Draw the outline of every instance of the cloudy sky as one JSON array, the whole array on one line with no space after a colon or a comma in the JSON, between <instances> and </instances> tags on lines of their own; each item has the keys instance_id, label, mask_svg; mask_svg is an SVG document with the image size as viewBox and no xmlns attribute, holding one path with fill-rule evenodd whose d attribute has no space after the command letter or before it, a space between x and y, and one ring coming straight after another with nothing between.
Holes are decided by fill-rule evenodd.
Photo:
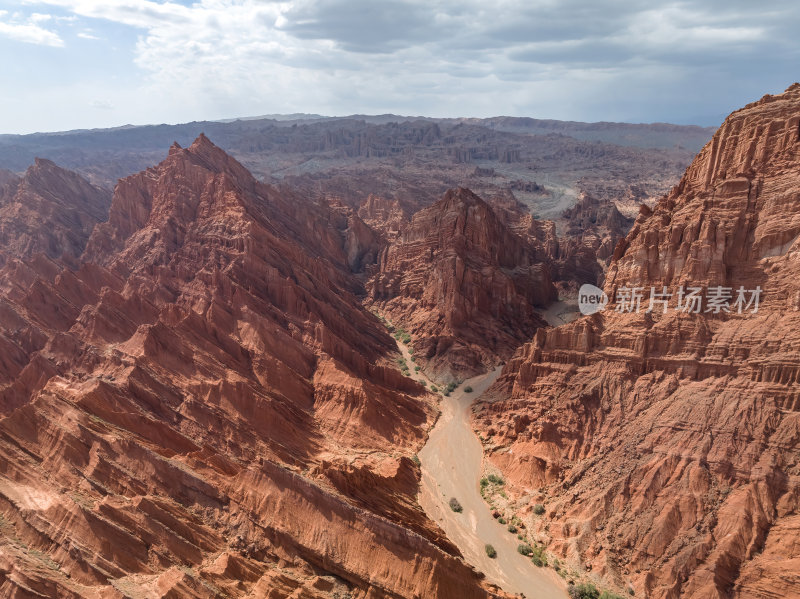
<instances>
[{"instance_id":1,"label":"cloudy sky","mask_svg":"<svg viewBox=\"0 0 800 599\"><path fill-rule=\"evenodd\" d=\"M275 113L311 112L329 115L390 113L438 116L517 115L587 121L669 122L717 125L728 112L767 93L778 93L800 77L800 8L795 0L697 0L690 2L659 0L271 0L25 0L17 2L0 1L0 134L224 118Z\"/></svg>"}]
</instances>

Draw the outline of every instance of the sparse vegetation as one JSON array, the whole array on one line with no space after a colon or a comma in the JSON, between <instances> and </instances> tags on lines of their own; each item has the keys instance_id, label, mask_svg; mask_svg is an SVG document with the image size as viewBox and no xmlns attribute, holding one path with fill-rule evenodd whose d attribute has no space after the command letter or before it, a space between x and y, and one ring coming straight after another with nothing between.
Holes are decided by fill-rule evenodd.
<instances>
[{"instance_id":1,"label":"sparse vegetation","mask_svg":"<svg viewBox=\"0 0 800 599\"><path fill-rule=\"evenodd\" d=\"M453 512L459 513L463 511L463 508L459 501L454 497L451 497L448 503L450 507Z\"/></svg>"},{"instance_id":2,"label":"sparse vegetation","mask_svg":"<svg viewBox=\"0 0 800 599\"><path fill-rule=\"evenodd\" d=\"M431 391L435 393L439 391L438 387L434 385L431 386Z\"/></svg>"},{"instance_id":3,"label":"sparse vegetation","mask_svg":"<svg viewBox=\"0 0 800 599\"><path fill-rule=\"evenodd\" d=\"M488 557L492 559L496 557L497 553L494 547L490 544L486 544L485 546L485 550Z\"/></svg>"},{"instance_id":4,"label":"sparse vegetation","mask_svg":"<svg viewBox=\"0 0 800 599\"><path fill-rule=\"evenodd\" d=\"M568 588L568 593L571 599L600 599L600 593L593 583L582 583L577 585L570 585Z\"/></svg>"},{"instance_id":5,"label":"sparse vegetation","mask_svg":"<svg viewBox=\"0 0 800 599\"><path fill-rule=\"evenodd\" d=\"M535 544L532 548L531 558L533 563L538 567L542 567L546 566L548 562L544 547Z\"/></svg>"},{"instance_id":6,"label":"sparse vegetation","mask_svg":"<svg viewBox=\"0 0 800 599\"><path fill-rule=\"evenodd\" d=\"M473 388L469 385L465 387L464 390L467 393L471 393L473 390Z\"/></svg>"},{"instance_id":7,"label":"sparse vegetation","mask_svg":"<svg viewBox=\"0 0 800 599\"><path fill-rule=\"evenodd\" d=\"M626 599L621 595L611 591L605 590L601 592L599 599ZM629 592L633 589L629 588Z\"/></svg>"},{"instance_id":8,"label":"sparse vegetation","mask_svg":"<svg viewBox=\"0 0 800 599\"><path fill-rule=\"evenodd\" d=\"M495 484L501 485L505 484L503 478L495 474L489 474L487 478L488 478L489 482Z\"/></svg>"},{"instance_id":9,"label":"sparse vegetation","mask_svg":"<svg viewBox=\"0 0 800 599\"><path fill-rule=\"evenodd\" d=\"M543 504L535 504L533 508L533 512L537 515L541 515L545 513L545 508Z\"/></svg>"},{"instance_id":10,"label":"sparse vegetation","mask_svg":"<svg viewBox=\"0 0 800 599\"><path fill-rule=\"evenodd\" d=\"M420 466L421 464L421 462L418 456L416 455L415 455L411 457L412 461L415 465Z\"/></svg>"}]
</instances>

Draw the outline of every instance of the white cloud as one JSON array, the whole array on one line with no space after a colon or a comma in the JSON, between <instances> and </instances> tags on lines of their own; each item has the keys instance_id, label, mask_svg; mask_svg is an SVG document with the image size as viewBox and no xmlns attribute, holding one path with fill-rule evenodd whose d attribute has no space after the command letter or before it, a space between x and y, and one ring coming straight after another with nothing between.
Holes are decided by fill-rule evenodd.
<instances>
[{"instance_id":1,"label":"white cloud","mask_svg":"<svg viewBox=\"0 0 800 599\"><path fill-rule=\"evenodd\" d=\"M37 14L32 15L25 21L20 20L19 16L15 14L7 21L8 11L0 11L0 36L6 37L16 41L27 43L56 47L62 47L64 44L62 39L57 33L43 28L38 24L48 20L49 15Z\"/></svg>"},{"instance_id":2,"label":"white cloud","mask_svg":"<svg viewBox=\"0 0 800 599\"><path fill-rule=\"evenodd\" d=\"M790 83L799 55L794 33L800 26L793 0L775 0L768 11L745 0L711 0L701 5L680 0L547 0L425 0L198 0L190 4L169 0L25 0L29 5L48 5L93 27L81 29L80 37L102 36L104 43L118 44L116 36L104 34L103 21L135 28L138 39L130 50L136 69L114 71L135 86L135 98L116 102L117 110L150 121L180 121L274 112L313 112L333 114L360 112L395 112L440 115L526 114L547 117L645 120L655 112L657 119L675 118L688 99L681 89L693 89L693 100L732 89L743 69L756 74L734 86L746 101L752 94L746 87L765 89L764 77L770 73L769 89Z\"/></svg>"}]
</instances>

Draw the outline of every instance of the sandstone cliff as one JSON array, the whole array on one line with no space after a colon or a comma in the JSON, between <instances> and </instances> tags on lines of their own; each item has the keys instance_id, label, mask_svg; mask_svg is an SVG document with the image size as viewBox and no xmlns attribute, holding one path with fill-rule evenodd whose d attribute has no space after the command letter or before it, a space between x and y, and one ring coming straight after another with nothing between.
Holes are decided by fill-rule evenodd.
<instances>
[{"instance_id":1,"label":"sandstone cliff","mask_svg":"<svg viewBox=\"0 0 800 599\"><path fill-rule=\"evenodd\" d=\"M48 160L38 159L20 179L8 171L0 171L0 267L8 259L14 257L30 257L38 253L74 265L81 254L94 226L106 218L111 198L110 193L92 185L75 173L60 168Z\"/></svg>"},{"instance_id":2,"label":"sandstone cliff","mask_svg":"<svg viewBox=\"0 0 800 599\"><path fill-rule=\"evenodd\" d=\"M459 188L447 192L439 202L416 213L394 241L380 255L377 273L368 286L370 304L411 333L414 350L423 357L426 371L437 376L470 376L494 366L511 355L519 344L529 339L544 322L535 311L535 306L547 305L555 296L548 268L537 255L535 247L507 228L488 204L467 189Z\"/></svg>"},{"instance_id":3,"label":"sandstone cliff","mask_svg":"<svg viewBox=\"0 0 800 599\"><path fill-rule=\"evenodd\" d=\"M476 408L474 425L484 437L488 458L513 482L512 506L568 566L623 589L632 586L637 596L657 598L767 598L800 596L800 552L796 543L800 489L800 85L794 84L783 94L765 97L732 114L688 169L680 183L651 210L643 208L631 232L617 245L604 286L613 303L604 311L555 329L543 330L509 362L489 398ZM704 298L718 286L733 289L728 311L678 311L676 306L679 287L699 287ZM739 312L734 303L739 287L762 290L760 309ZM616 311L622 291L645 288L641 312ZM662 293L664 285L674 293L665 314L662 303L646 314L651 286ZM531 503L544 503L544 516L533 515Z\"/></svg>"},{"instance_id":4,"label":"sandstone cliff","mask_svg":"<svg viewBox=\"0 0 800 599\"><path fill-rule=\"evenodd\" d=\"M436 413L431 395L391 367L393 340L356 297L363 290L351 271L353 257L329 209L258 183L243 167L202 136L186 150L175 144L162 164L118 182L107 220L87 231L100 217L101 196L72 176L40 161L17 186L42 206L60 206L60 200L25 181L60 177L59 187L84 194L70 200L69 228L58 210L42 210L43 221L5 227L8 256L0 271L0 593L4 597L344 597L493 597L415 501L420 473L413 460Z\"/></svg>"},{"instance_id":5,"label":"sandstone cliff","mask_svg":"<svg viewBox=\"0 0 800 599\"><path fill-rule=\"evenodd\" d=\"M551 277L562 295L574 296L582 283L603 284L605 273L618 241L628 233L634 221L622 215L613 202L599 200L587 194L582 194L575 205L563 211L556 220L546 220L534 218L529 209L516 200L510 192L508 197L495 197L491 203L512 230L524 237L537 249L537 255L550 266Z\"/></svg>"}]
</instances>

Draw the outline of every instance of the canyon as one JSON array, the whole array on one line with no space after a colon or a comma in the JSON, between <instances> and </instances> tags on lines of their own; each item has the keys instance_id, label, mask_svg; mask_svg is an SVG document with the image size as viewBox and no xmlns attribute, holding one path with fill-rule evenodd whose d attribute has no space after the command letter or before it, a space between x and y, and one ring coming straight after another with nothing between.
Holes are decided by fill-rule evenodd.
<instances>
[{"instance_id":1,"label":"canyon","mask_svg":"<svg viewBox=\"0 0 800 599\"><path fill-rule=\"evenodd\" d=\"M564 597L584 582L623 596L668 599L800 597L798 535L800 394L800 84L733 112L718 131L666 125L581 124L527 119L417 119L384 117L265 119L0 138L0 265L0 596L12 598L254 597L334 599ZM679 310L677 289L730 289L729 311ZM604 311L575 318L576 291L584 283L599 285L611 300ZM620 299L633 288L641 291L645 308L652 290L676 290L662 310L633 310ZM735 309L738 288L762 291L757 311Z\"/></svg>"}]
</instances>

